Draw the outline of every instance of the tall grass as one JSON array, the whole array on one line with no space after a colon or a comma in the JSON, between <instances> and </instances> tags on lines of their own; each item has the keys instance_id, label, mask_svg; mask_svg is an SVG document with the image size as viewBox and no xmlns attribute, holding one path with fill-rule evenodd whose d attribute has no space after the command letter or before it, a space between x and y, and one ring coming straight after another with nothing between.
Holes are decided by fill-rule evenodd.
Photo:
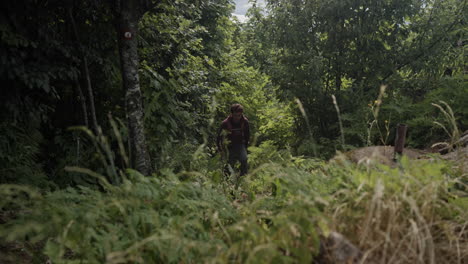
<instances>
[{"instance_id":1,"label":"tall grass","mask_svg":"<svg viewBox=\"0 0 468 264\"><path fill-rule=\"evenodd\" d=\"M442 161L411 161L403 158L402 167L393 169L382 165L375 166L359 173L351 173L350 188L338 197L336 205L329 208L328 212L333 215L334 223L334 228L356 238L355 242L362 248L367 249L363 261L373 263L465 263L468 257L468 216L466 212L468 208L468 199L454 195L451 191L458 180L452 173L448 164Z\"/></svg>"},{"instance_id":2,"label":"tall grass","mask_svg":"<svg viewBox=\"0 0 468 264\"><path fill-rule=\"evenodd\" d=\"M338 119L339 123L341 139L342 149L345 150L345 142L344 131L341 116L340 111L335 95L332 95L333 104L334 104L336 112L337 112Z\"/></svg>"},{"instance_id":3,"label":"tall grass","mask_svg":"<svg viewBox=\"0 0 468 264\"><path fill-rule=\"evenodd\" d=\"M389 128L389 124L390 126L388 119L385 123L385 130L386 128L385 136L379 124L379 113L382 102L382 98L384 97L386 88L388 88L384 85L383 85L381 86L380 87L379 94L377 100L369 104L373 119L372 121L368 122L367 137L367 145L370 146L371 144L371 139L372 131L374 127L375 126L379 134L379 138L382 144L386 145L390 133Z\"/></svg>"},{"instance_id":4,"label":"tall grass","mask_svg":"<svg viewBox=\"0 0 468 264\"><path fill-rule=\"evenodd\" d=\"M89 170L78 168L72 169L101 179L101 190L81 187L46 193L25 186L0 185L0 208L17 212L17 217L0 226L0 238L10 241L44 242L40 251L55 263L311 263L319 250L319 240L331 231L342 232L364 252L362 263L464 263L468 258L468 200L451 192L461 176L444 161L435 159L412 161L403 158L399 168L392 168L382 165L357 166L342 159L329 163L292 156L286 151L279 152L259 147L251 157L251 164L256 164L249 174L241 179L238 190L225 189L215 176L219 168L207 169L211 158L207 155L194 155L201 167L194 167L192 172L175 173L167 169L149 178L131 170L115 169L120 177L114 182ZM105 164L110 165L108 158Z\"/></svg>"},{"instance_id":5,"label":"tall grass","mask_svg":"<svg viewBox=\"0 0 468 264\"><path fill-rule=\"evenodd\" d=\"M441 145L451 150L455 147L457 141L460 139L461 133L460 129L459 129L452 109L447 103L443 101L439 101L440 104L431 103L432 105L438 108L442 114L448 126L447 126L440 122L434 120L434 124L435 124L443 129L449 138L449 142L442 142L434 144L432 147L436 146Z\"/></svg>"}]
</instances>

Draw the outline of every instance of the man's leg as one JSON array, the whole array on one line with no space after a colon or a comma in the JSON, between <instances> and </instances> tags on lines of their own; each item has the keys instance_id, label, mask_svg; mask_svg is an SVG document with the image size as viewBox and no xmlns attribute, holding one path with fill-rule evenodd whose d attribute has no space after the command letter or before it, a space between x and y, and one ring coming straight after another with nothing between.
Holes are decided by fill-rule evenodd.
<instances>
[{"instance_id":1,"label":"man's leg","mask_svg":"<svg viewBox=\"0 0 468 264\"><path fill-rule=\"evenodd\" d=\"M241 145L240 147L239 154L239 160L241 165L240 168L240 176L247 174L248 170L248 164L247 151L245 145Z\"/></svg>"},{"instance_id":2,"label":"man's leg","mask_svg":"<svg viewBox=\"0 0 468 264\"><path fill-rule=\"evenodd\" d=\"M235 146L230 146L228 150L229 150L228 163L230 167L230 172L231 174L234 170L236 162L238 159L238 152Z\"/></svg>"},{"instance_id":3,"label":"man's leg","mask_svg":"<svg viewBox=\"0 0 468 264\"><path fill-rule=\"evenodd\" d=\"M237 161L241 162L240 163L240 175L242 176L246 174L247 174L248 170L247 155L247 153L245 145L242 144L238 145L234 145L229 148L229 157L228 162L233 169Z\"/></svg>"}]
</instances>

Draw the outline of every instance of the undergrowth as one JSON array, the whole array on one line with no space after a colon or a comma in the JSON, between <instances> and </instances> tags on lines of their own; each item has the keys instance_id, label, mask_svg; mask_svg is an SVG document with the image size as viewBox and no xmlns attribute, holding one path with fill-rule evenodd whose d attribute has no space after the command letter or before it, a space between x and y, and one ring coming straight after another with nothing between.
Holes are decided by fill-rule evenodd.
<instances>
[{"instance_id":1,"label":"undergrowth","mask_svg":"<svg viewBox=\"0 0 468 264\"><path fill-rule=\"evenodd\" d=\"M293 156L288 149L278 151L272 142L266 141L256 147L249 148L251 172L240 179L236 177L224 178L219 158L210 156L207 146L191 147L193 154L186 153L174 159L155 174L148 177L126 167L128 162L116 122L111 119L111 124L117 137L119 151L116 155L109 146L107 137L100 131L95 135L85 128L77 128L91 139L104 169L99 172L77 167L67 167L67 171L84 175L93 179L96 184L48 192L30 186L10 184L0 185L0 221L0 236L2 240L35 244L30 255L49 259L55 263L311 263L320 250L320 241L332 231L340 231L363 251L363 263L462 263L468 259L468 203L466 189L466 172L454 170L452 164L434 157L430 159L411 161L404 158L393 168L370 161L358 165L348 162L344 157L337 157L331 162ZM176 167L183 168L179 173L173 172ZM1 216L10 211L8 220Z\"/></svg>"},{"instance_id":2,"label":"undergrowth","mask_svg":"<svg viewBox=\"0 0 468 264\"><path fill-rule=\"evenodd\" d=\"M468 200L457 192L456 196L452 190L463 183L462 174L452 170L450 164L439 159L411 161L403 159L397 169L370 163L358 166L339 159L331 163L291 156L287 151L270 156L270 162L264 162L252 169L250 174L241 179L239 188L231 188L230 183L213 178L214 171L174 173L167 169L148 178L131 169L121 172L121 185L111 185L101 178L101 190L87 187L70 188L53 192L41 193L36 189L19 185L0 185L2 211L15 211L17 216L0 227L0 236L7 241L25 241L42 244L42 253L56 263L311 263L318 252L320 238L333 230L343 233L362 250L364 263L462 263L468 259ZM252 156L252 163L258 162L264 155ZM261 154L261 149L255 149L255 153ZM199 159L210 159L207 155Z\"/></svg>"}]
</instances>

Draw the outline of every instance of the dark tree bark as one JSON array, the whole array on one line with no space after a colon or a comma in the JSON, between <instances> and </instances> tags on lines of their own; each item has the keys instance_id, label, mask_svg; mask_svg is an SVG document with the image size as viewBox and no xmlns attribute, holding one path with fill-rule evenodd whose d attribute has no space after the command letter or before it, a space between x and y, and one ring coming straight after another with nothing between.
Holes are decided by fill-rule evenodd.
<instances>
[{"instance_id":1,"label":"dark tree bark","mask_svg":"<svg viewBox=\"0 0 468 264\"><path fill-rule=\"evenodd\" d=\"M98 124L96 116L95 106L94 101L93 88L92 88L90 75L88 67L88 63L86 57L86 55L83 55L83 65L84 74L86 81L86 85L88 93L89 102L90 108L90 113L93 125L93 129L96 134L98 130Z\"/></svg>"},{"instance_id":2,"label":"dark tree bark","mask_svg":"<svg viewBox=\"0 0 468 264\"><path fill-rule=\"evenodd\" d=\"M87 127L89 127L89 123L87 113L88 115L87 110L86 99L82 91L81 85L80 84L78 80L76 80L75 83L76 90L78 91L79 100L81 104L81 106L83 118L84 125Z\"/></svg>"},{"instance_id":3,"label":"dark tree bark","mask_svg":"<svg viewBox=\"0 0 468 264\"><path fill-rule=\"evenodd\" d=\"M146 139L144 131L144 114L142 102L142 97L139 80L138 71L139 64L137 34L138 22L143 13L144 3L138 0L127 0L123 1L116 1L116 7L117 23L116 28L118 36L119 48L123 85L126 92L125 99L129 130L129 137L131 148L133 155L131 156L133 167L145 175L149 175L152 171L150 157L147 148Z\"/></svg>"}]
</instances>

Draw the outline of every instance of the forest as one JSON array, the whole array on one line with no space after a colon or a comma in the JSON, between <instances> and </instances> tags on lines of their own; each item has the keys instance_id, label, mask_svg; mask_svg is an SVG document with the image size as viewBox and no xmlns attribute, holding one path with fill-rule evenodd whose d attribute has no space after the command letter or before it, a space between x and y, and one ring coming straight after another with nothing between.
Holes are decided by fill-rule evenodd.
<instances>
[{"instance_id":1,"label":"forest","mask_svg":"<svg viewBox=\"0 0 468 264\"><path fill-rule=\"evenodd\" d=\"M468 79L467 50L468 12L466 0L269 0L250 0L245 22L232 15L236 3L232 0L20 0L0 2L0 74L2 82L0 109L0 263L404 263L468 263ZM239 163L231 165L218 143L222 123L231 113L232 104L241 104L250 130L244 149L248 158L248 171L244 176ZM398 124L407 127L402 155L394 153Z\"/></svg>"}]
</instances>

